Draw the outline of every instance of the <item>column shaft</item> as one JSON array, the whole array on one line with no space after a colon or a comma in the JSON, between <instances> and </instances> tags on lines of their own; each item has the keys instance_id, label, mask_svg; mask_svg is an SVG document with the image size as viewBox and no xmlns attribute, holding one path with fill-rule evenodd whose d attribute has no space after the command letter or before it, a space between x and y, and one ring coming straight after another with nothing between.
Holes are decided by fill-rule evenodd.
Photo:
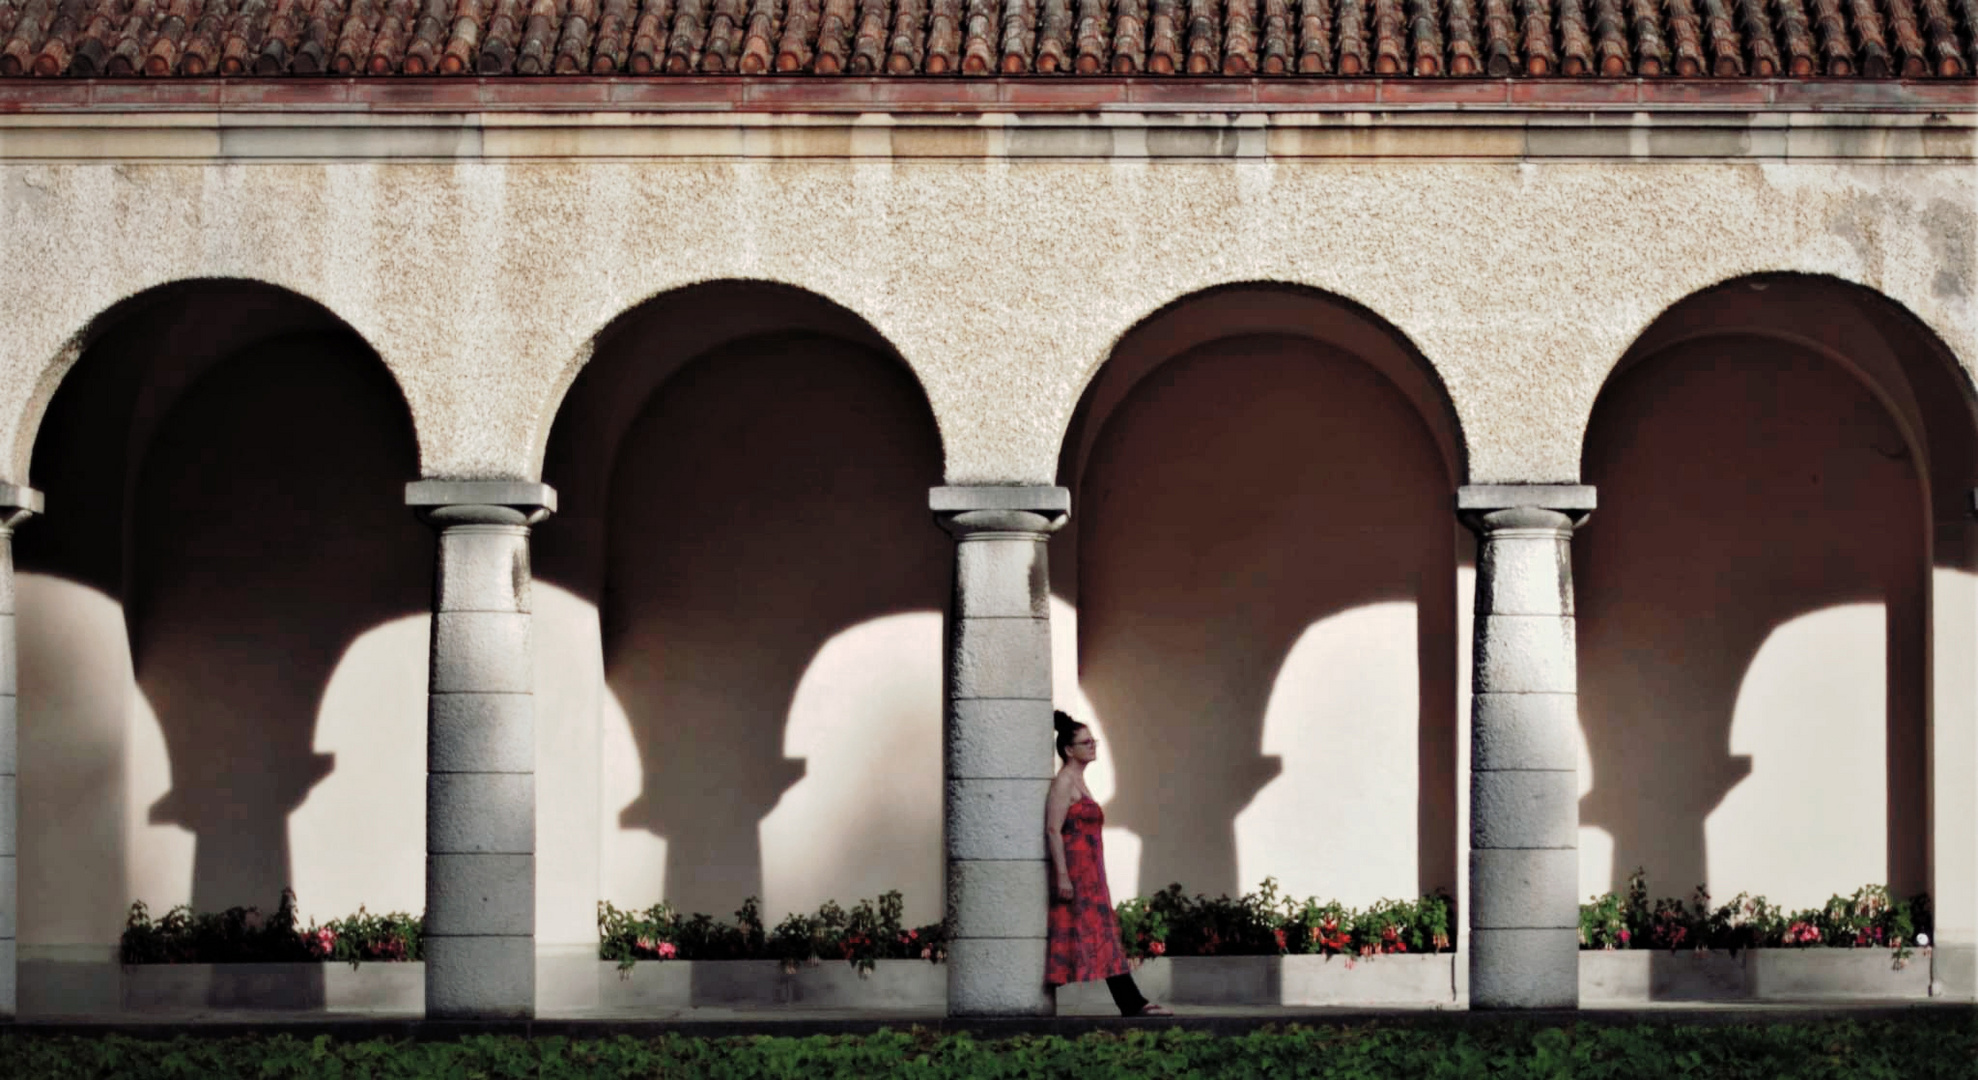
<instances>
[{"instance_id":1,"label":"column shaft","mask_svg":"<svg viewBox=\"0 0 1978 1080\"><path fill-rule=\"evenodd\" d=\"M554 492L539 484L427 481L408 486L408 499L439 532L429 678L425 947L427 1016L437 1019L525 1018L534 1015L535 832L533 666L530 636L529 526L554 508Z\"/></svg>"},{"instance_id":2,"label":"column shaft","mask_svg":"<svg viewBox=\"0 0 1978 1080\"><path fill-rule=\"evenodd\" d=\"M1049 898L1043 823L1045 799L1053 770L1052 685L1047 539L1068 517L1069 495L1063 488L934 488L930 501L940 523L957 538L954 589L948 627L944 722L944 833L947 862L947 913L951 930L948 1010L954 1016L1051 1015L1056 1001L1044 984L1046 922Z\"/></svg>"},{"instance_id":3,"label":"column shaft","mask_svg":"<svg viewBox=\"0 0 1978 1080\"><path fill-rule=\"evenodd\" d=\"M18 883L17 849L18 793L16 635L14 569L11 540L14 527L42 509L41 493L17 485L0 484L0 1019L11 1019L17 1015L17 937Z\"/></svg>"},{"instance_id":4,"label":"column shaft","mask_svg":"<svg viewBox=\"0 0 1978 1080\"><path fill-rule=\"evenodd\" d=\"M1472 1009L1572 1008L1578 1005L1577 718L1575 635L1569 542L1576 520L1592 507L1592 489L1577 487L1463 488L1457 506L1480 539L1476 590L1472 711L1469 984Z\"/></svg>"}]
</instances>

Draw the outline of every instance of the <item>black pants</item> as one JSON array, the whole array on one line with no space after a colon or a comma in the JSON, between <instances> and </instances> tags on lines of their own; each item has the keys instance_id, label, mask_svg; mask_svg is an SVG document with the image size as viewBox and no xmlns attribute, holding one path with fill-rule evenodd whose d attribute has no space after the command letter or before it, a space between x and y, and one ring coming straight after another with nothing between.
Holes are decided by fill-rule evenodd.
<instances>
[{"instance_id":1,"label":"black pants","mask_svg":"<svg viewBox=\"0 0 1978 1080\"><path fill-rule=\"evenodd\" d=\"M1136 1016L1149 1003L1139 991L1130 973L1122 973L1106 978L1106 984L1118 1008L1123 1016Z\"/></svg>"}]
</instances>

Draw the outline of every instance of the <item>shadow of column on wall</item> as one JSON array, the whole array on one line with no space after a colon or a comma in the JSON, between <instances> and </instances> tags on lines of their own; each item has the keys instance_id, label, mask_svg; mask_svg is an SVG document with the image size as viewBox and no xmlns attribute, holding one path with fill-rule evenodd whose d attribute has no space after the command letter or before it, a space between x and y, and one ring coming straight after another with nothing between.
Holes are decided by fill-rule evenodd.
<instances>
[{"instance_id":1,"label":"shadow of column on wall","mask_svg":"<svg viewBox=\"0 0 1978 1080\"><path fill-rule=\"evenodd\" d=\"M1119 783L1108 821L1142 837L1141 892L1178 882L1192 892L1233 894L1258 883L1238 880L1237 818L1280 773L1280 758L1261 753L1267 709L1275 698L1302 772L1284 783L1324 786L1356 761L1324 754L1327 736L1399 757L1398 771L1413 782L1419 753L1449 754L1455 719L1455 541L1449 502L1453 482L1419 413L1383 376L1357 358L1301 338L1260 336L1221 340L1169 361L1141 382L1107 420L1080 481L1075 524L1081 686L1107 728ZM1341 894L1351 891L1324 856L1328 833L1354 830L1353 813L1416 817L1403 849L1371 876L1386 895L1406 893L1428 878L1453 886L1453 762L1438 785L1307 825L1304 841L1259 860L1294 890ZM1396 658L1379 702L1337 700L1281 680L1329 679L1345 656L1312 657L1289 674L1284 661L1308 628L1345 612L1386 601L1412 605L1416 617L1376 619L1387 636L1368 648ZM1392 716L1398 707L1405 720L1363 740L1370 716Z\"/></svg>"},{"instance_id":2,"label":"shadow of column on wall","mask_svg":"<svg viewBox=\"0 0 1978 1080\"><path fill-rule=\"evenodd\" d=\"M793 696L820 649L843 630L885 614L943 609L949 578L949 544L926 510L927 489L940 481L940 446L927 405L911 375L892 357L819 335L789 334L752 338L716 349L688 365L660 388L621 442L609 491L601 614L607 683L629 718L644 770L643 792L619 815L622 826L649 830L667 839L665 895L677 908L723 915L764 888L760 824L805 772L805 761L784 756ZM939 712L885 721L940 725ZM896 808L901 814L940 814L935 806ZM937 761L897 763L897 767L940 769ZM938 863L939 849L917 854Z\"/></svg>"},{"instance_id":3,"label":"shadow of column on wall","mask_svg":"<svg viewBox=\"0 0 1978 1080\"><path fill-rule=\"evenodd\" d=\"M426 610L430 591L431 539L403 508L399 492L418 462L408 413L392 380L366 346L314 306L262 286L222 283L161 289L92 343L55 396L37 439L33 476L49 497L51 514L21 535L20 561L31 602L23 607L23 680L54 696L23 695L23 760L35 783L23 785L23 940L60 943L112 939L133 893L157 906L185 896L198 911L248 904L270 911L296 874L288 817L335 763L312 749L324 688L349 645L371 627ZM95 831L117 842L83 850L54 850L70 823L46 821L74 799L90 802ZM145 821L182 827L192 834L191 853L151 850L141 835ZM170 772L170 789L152 805L125 808L136 778ZM164 740L160 748L143 737L147 705ZM44 628L74 648L42 649ZM89 745L48 725L80 725ZM81 919L57 907L88 906Z\"/></svg>"},{"instance_id":4,"label":"shadow of column on wall","mask_svg":"<svg viewBox=\"0 0 1978 1080\"><path fill-rule=\"evenodd\" d=\"M1839 700L1813 704L1816 714L1749 718L1832 742L1830 754L1874 768L1877 797L1847 811L1889 821L1873 830L1892 886L1905 893L1925 887L1925 835L1922 785L1889 782L1922 761L1925 592L1922 492L1906 441L1870 392L1835 364L1781 344L1757 339L1718 339L1648 360L1618 376L1600 398L1587 438L1583 475L1600 493L1601 508L1574 543L1582 720L1592 759L1592 788L1582 801L1581 823L1613 834L1612 888L1640 865L1656 895L1686 896L1710 875L1704 824L1755 766L1732 747L1733 709L1766 711L1765 704L1739 701L1756 657L1778 629L1809 613L1852 602L1886 605L1886 631L1866 642L1794 637L1799 654L1769 659L1817 682L1824 648L1871 648L1886 674L1887 696L1864 715L1824 715L1850 706ZM1709 881L1719 903L1747 887L1781 901L1782 882L1800 883L1802 905L1833 851L1792 823L1808 819L1815 802L1843 797L1819 784L1798 784L1799 805L1774 805L1728 828L1777 834L1783 843L1728 881ZM1834 880L1826 891L1849 891L1865 882Z\"/></svg>"},{"instance_id":5,"label":"shadow of column on wall","mask_svg":"<svg viewBox=\"0 0 1978 1080\"><path fill-rule=\"evenodd\" d=\"M132 510L133 596L131 616L138 683L156 714L172 759L172 790L149 810L152 823L181 825L197 836L192 893L195 910L272 903L293 878L287 819L336 763L313 749L318 706L331 674L351 642L375 626L422 609L430 589L431 539L394 496L416 467L416 448L390 378L373 363L352 360L348 345L319 338L291 338L268 343L207 373L187 391L158 431L146 454Z\"/></svg>"}]
</instances>

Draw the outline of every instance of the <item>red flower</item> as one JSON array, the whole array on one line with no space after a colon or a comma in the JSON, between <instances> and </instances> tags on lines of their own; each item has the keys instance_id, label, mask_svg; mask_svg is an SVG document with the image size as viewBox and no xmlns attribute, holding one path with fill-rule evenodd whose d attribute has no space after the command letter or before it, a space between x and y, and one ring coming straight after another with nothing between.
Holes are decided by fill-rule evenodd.
<instances>
[{"instance_id":1,"label":"red flower","mask_svg":"<svg viewBox=\"0 0 1978 1080\"><path fill-rule=\"evenodd\" d=\"M1275 939L1276 945L1279 951L1285 951L1287 947L1286 932L1281 928L1273 929L1273 935Z\"/></svg>"},{"instance_id":2,"label":"red flower","mask_svg":"<svg viewBox=\"0 0 1978 1080\"><path fill-rule=\"evenodd\" d=\"M1157 957L1165 954L1166 950L1165 943L1157 940L1148 945L1147 950L1150 954Z\"/></svg>"}]
</instances>

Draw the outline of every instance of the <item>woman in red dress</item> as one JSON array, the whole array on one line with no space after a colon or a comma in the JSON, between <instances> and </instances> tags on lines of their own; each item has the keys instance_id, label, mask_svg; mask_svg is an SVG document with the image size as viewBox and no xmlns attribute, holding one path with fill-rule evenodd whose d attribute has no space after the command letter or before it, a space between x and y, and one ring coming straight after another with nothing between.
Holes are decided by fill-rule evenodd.
<instances>
[{"instance_id":1,"label":"woman in red dress","mask_svg":"<svg viewBox=\"0 0 1978 1080\"><path fill-rule=\"evenodd\" d=\"M1170 1011L1142 997L1130 974L1106 880L1101 835L1105 815L1085 784L1084 770L1096 757L1096 741L1089 729L1060 710L1054 714L1057 753L1063 764L1050 786L1046 808L1046 836L1053 867L1053 895L1049 910L1046 982L1050 987L1103 978L1123 1016L1171 1016Z\"/></svg>"}]
</instances>

